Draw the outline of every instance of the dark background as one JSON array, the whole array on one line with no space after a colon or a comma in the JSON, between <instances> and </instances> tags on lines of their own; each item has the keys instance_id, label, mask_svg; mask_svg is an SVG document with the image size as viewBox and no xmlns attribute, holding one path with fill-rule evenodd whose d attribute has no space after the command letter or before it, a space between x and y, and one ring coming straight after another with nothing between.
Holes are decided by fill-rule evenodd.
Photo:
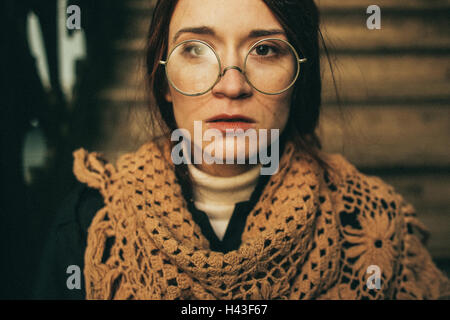
<instances>
[{"instance_id":1,"label":"dark background","mask_svg":"<svg viewBox=\"0 0 450 320\"><path fill-rule=\"evenodd\" d=\"M1 202L0 212L1 272L0 299L30 299L46 235L57 211L75 183L72 170L72 151L80 147L104 153L107 159L114 161L122 153L133 150L153 134L149 131L145 89L142 71L146 34L155 0L88 0L68 1L81 7L81 30L69 31L69 37L83 31L86 42L86 57L76 62L76 82L71 99L62 92L58 65L57 0L3 0L0 5L0 14L2 50L0 54L1 78ZM381 30L368 30L366 26L366 8L373 3L365 0L321 0L316 2L322 11L322 30L330 50L342 100L340 105L333 90L329 69L324 60L323 116L318 131L326 151L342 153L364 173L377 175L392 185L415 206L419 217L433 232L428 247L436 263L445 271L450 272L450 229L449 220L450 162L449 142L450 60L450 37L448 21L450 6L447 1L417 0L379 0L374 2L381 7ZM39 18L50 76L51 90L44 88L37 67L37 58L32 55L27 34L27 17L32 11Z\"/></svg>"}]
</instances>

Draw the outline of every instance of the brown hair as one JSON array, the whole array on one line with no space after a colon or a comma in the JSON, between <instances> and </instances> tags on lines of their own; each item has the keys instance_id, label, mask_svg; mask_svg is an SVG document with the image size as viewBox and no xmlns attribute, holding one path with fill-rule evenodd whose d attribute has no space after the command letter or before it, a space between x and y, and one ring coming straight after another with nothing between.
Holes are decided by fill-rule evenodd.
<instances>
[{"instance_id":1,"label":"brown hair","mask_svg":"<svg viewBox=\"0 0 450 320\"><path fill-rule=\"evenodd\" d=\"M289 138L294 138L298 146L317 160L321 167L327 170L331 170L330 166L321 158L318 151L322 148L320 140L315 133L319 120L321 101L321 87L319 36L328 55L319 26L319 12L313 0L262 0L275 15L286 32L289 42L308 59L308 63L302 66L302 72L294 87L289 118L286 128L280 138L282 142ZM146 61L146 67L147 85L154 101L151 102L150 109L153 119L161 130L164 136L170 136L170 132L177 128L172 106L165 98L165 94L169 88L164 69L158 62L167 56L169 27L171 18L175 9L178 0L158 0L154 10L148 35ZM187 169L182 165L176 166L179 177L189 183Z\"/></svg>"}]
</instances>

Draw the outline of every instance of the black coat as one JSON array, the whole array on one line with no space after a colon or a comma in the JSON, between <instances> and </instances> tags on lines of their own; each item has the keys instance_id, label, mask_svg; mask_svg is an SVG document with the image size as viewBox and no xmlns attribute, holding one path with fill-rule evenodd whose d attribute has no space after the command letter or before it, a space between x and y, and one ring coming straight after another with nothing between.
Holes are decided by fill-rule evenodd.
<instances>
[{"instance_id":1,"label":"black coat","mask_svg":"<svg viewBox=\"0 0 450 320\"><path fill-rule=\"evenodd\" d=\"M73 191L63 203L50 230L40 264L40 268L37 280L34 287L33 298L40 299L85 299L84 266L84 254L87 242L88 229L94 216L104 205L103 199L98 190L90 188L80 182ZM211 250L225 253L236 249L240 246L246 220L248 214L257 202L267 181L269 176L261 176L258 184L252 194L250 200L237 203L222 241L220 241L213 230L206 213L197 209L192 201L187 201L188 208L192 215L194 220L199 226L203 234L209 241ZM79 266L81 271L81 289L69 289L66 283L72 273L67 273L67 268L72 265ZM113 243L107 243L105 252L108 252Z\"/></svg>"}]
</instances>

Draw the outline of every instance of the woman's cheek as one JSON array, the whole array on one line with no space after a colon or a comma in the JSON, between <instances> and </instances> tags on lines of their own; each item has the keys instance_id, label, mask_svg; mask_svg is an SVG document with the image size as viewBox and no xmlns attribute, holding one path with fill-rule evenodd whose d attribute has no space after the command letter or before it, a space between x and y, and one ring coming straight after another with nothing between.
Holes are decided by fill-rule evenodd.
<instances>
[{"instance_id":1,"label":"woman's cheek","mask_svg":"<svg viewBox=\"0 0 450 320\"><path fill-rule=\"evenodd\" d=\"M282 132L285 127L288 120L289 112L289 105L288 105L284 103L280 105L274 110L272 121L272 128L276 128L280 129L280 133Z\"/></svg>"},{"instance_id":2,"label":"woman's cheek","mask_svg":"<svg viewBox=\"0 0 450 320\"><path fill-rule=\"evenodd\" d=\"M174 115L178 128L189 128L190 117L192 113L190 112L189 111L188 105L184 104L184 105L179 102L175 97L173 105L174 111ZM183 107L178 107L181 105L183 105Z\"/></svg>"}]
</instances>

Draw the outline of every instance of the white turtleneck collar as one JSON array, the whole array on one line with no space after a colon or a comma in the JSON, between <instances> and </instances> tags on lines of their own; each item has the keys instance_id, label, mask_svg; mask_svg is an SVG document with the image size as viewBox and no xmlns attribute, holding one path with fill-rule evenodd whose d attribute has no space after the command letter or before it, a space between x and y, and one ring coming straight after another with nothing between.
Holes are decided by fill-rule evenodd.
<instances>
[{"instance_id":1,"label":"white turtleneck collar","mask_svg":"<svg viewBox=\"0 0 450 320\"><path fill-rule=\"evenodd\" d=\"M219 239L222 240L231 217L236 203L250 200L251 195L257 184L260 176L261 165L258 165L248 171L233 177L219 177L208 174L200 170L192 164L188 164L188 168L195 183L193 192L195 205L199 210L203 211L208 215L211 225Z\"/></svg>"}]
</instances>

